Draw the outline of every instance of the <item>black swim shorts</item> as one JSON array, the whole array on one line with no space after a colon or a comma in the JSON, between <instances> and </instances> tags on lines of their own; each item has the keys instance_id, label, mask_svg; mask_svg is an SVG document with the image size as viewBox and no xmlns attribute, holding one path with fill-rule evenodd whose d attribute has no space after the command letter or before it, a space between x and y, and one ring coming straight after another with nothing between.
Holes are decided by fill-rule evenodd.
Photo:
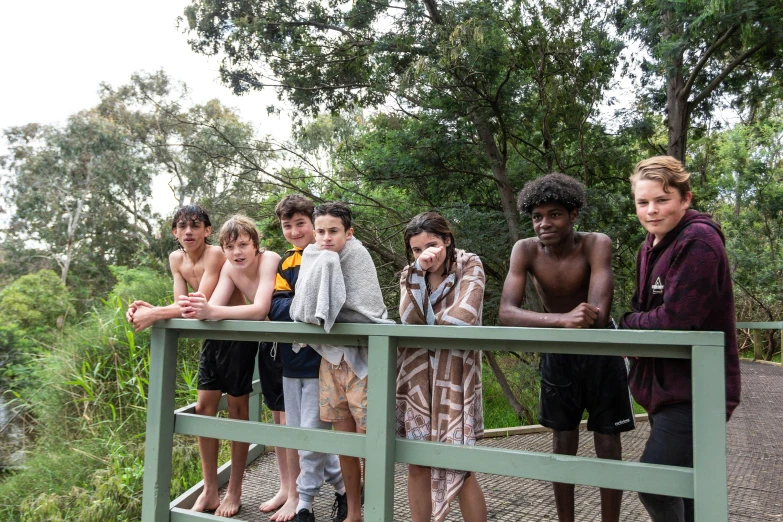
<instances>
[{"instance_id":1,"label":"black swim shorts","mask_svg":"<svg viewBox=\"0 0 783 522\"><path fill-rule=\"evenodd\" d=\"M570 431L578 428L584 409L588 412L588 430L604 434L614 434L635 429L633 409L628 384L627 369L624 358L617 356L557 354L541 354L541 391L539 409L539 421L543 426L560 431Z\"/></svg>"},{"instance_id":2,"label":"black swim shorts","mask_svg":"<svg viewBox=\"0 0 783 522\"><path fill-rule=\"evenodd\" d=\"M246 341L214 340L208 339L203 342L201 351L198 378L198 390L217 390L228 394L237 397L249 394L252 390L252 383L256 356L259 345L259 341Z\"/></svg>"},{"instance_id":3,"label":"black swim shorts","mask_svg":"<svg viewBox=\"0 0 783 522\"><path fill-rule=\"evenodd\" d=\"M270 410L277 411L284 411L283 380L283 366L281 353L278 349L277 343L267 342L261 342L259 348L258 367L261 384L262 395L267 406Z\"/></svg>"}]
</instances>

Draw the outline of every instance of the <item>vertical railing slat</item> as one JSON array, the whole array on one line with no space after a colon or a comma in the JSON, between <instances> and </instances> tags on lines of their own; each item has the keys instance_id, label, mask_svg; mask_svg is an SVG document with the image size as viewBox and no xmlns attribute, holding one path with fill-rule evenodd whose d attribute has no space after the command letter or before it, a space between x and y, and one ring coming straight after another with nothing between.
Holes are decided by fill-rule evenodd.
<instances>
[{"instance_id":1,"label":"vertical railing slat","mask_svg":"<svg viewBox=\"0 0 783 522\"><path fill-rule=\"evenodd\" d=\"M396 338L369 336L369 361L367 423L365 495L365 521L370 522L384 522L393 519L395 446L395 394L396 372Z\"/></svg>"},{"instance_id":2,"label":"vertical railing slat","mask_svg":"<svg viewBox=\"0 0 783 522\"><path fill-rule=\"evenodd\" d=\"M728 521L727 483L725 392L724 346L694 346L692 352L692 389L694 462L694 498L695 520L699 522Z\"/></svg>"},{"instance_id":3,"label":"vertical railing slat","mask_svg":"<svg viewBox=\"0 0 783 522\"><path fill-rule=\"evenodd\" d=\"M171 479L176 375L176 363L178 334L176 330L153 327L151 333L150 374L149 378L143 487L142 522L161 522L169 520L170 484Z\"/></svg>"},{"instance_id":4,"label":"vertical railing slat","mask_svg":"<svg viewBox=\"0 0 783 522\"><path fill-rule=\"evenodd\" d=\"M249 410L248 417L250 421L257 422L261 422L262 408L262 394L260 393L255 396L251 396L249 400ZM259 342L259 349L256 355L253 377L253 382L259 379L258 360L261 356L261 352L260 349L262 345Z\"/></svg>"}]
</instances>

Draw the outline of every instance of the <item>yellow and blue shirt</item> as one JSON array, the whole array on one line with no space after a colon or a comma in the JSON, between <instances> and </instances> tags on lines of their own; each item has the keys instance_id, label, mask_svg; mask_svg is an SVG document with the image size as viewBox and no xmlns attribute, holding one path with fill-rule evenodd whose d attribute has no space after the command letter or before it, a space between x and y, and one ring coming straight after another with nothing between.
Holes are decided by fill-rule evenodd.
<instances>
[{"instance_id":1,"label":"yellow and blue shirt","mask_svg":"<svg viewBox=\"0 0 783 522\"><path fill-rule=\"evenodd\" d=\"M282 256L276 276L276 280L269 317L273 321L292 321L290 314L290 308L294 295L302 259L302 249L293 248L286 251ZM318 378L321 359L320 355L309 346L304 346L296 353L292 350L292 345L287 343L278 343L278 349L281 354L283 366L283 376L289 378Z\"/></svg>"}]
</instances>

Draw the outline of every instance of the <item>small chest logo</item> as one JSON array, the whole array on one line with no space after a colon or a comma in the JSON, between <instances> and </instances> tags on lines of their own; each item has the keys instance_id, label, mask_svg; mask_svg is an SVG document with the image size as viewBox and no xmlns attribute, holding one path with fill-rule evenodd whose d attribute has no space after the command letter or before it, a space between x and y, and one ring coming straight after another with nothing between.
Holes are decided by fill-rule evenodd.
<instances>
[{"instance_id":1,"label":"small chest logo","mask_svg":"<svg viewBox=\"0 0 783 522\"><path fill-rule=\"evenodd\" d=\"M662 294L664 289L664 285L662 284L661 279L662 278L658 277L653 285L651 285L653 295L654 294Z\"/></svg>"}]
</instances>

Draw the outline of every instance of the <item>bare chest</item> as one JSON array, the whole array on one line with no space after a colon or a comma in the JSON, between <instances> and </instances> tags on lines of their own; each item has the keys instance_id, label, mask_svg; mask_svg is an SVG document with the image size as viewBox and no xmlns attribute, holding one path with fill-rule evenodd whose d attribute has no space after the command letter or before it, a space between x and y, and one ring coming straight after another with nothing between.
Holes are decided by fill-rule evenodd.
<instances>
[{"instance_id":1,"label":"bare chest","mask_svg":"<svg viewBox=\"0 0 783 522\"><path fill-rule=\"evenodd\" d=\"M193 263L186 259L182 264L180 268L180 273L187 283L189 287L196 291L198 291L200 283L204 274L205 268L203 258L195 263Z\"/></svg>"},{"instance_id":2,"label":"bare chest","mask_svg":"<svg viewBox=\"0 0 783 522\"><path fill-rule=\"evenodd\" d=\"M570 310L575 306L587 300L589 289L591 270L588 261L582 256L559 259L549 256L538 256L532 267L531 274L536 289L548 310L555 312L564 309Z\"/></svg>"},{"instance_id":3,"label":"bare chest","mask_svg":"<svg viewBox=\"0 0 783 522\"><path fill-rule=\"evenodd\" d=\"M232 276L235 286L244 296L252 304L258 289L259 283L258 279L249 277L241 272Z\"/></svg>"}]
</instances>

